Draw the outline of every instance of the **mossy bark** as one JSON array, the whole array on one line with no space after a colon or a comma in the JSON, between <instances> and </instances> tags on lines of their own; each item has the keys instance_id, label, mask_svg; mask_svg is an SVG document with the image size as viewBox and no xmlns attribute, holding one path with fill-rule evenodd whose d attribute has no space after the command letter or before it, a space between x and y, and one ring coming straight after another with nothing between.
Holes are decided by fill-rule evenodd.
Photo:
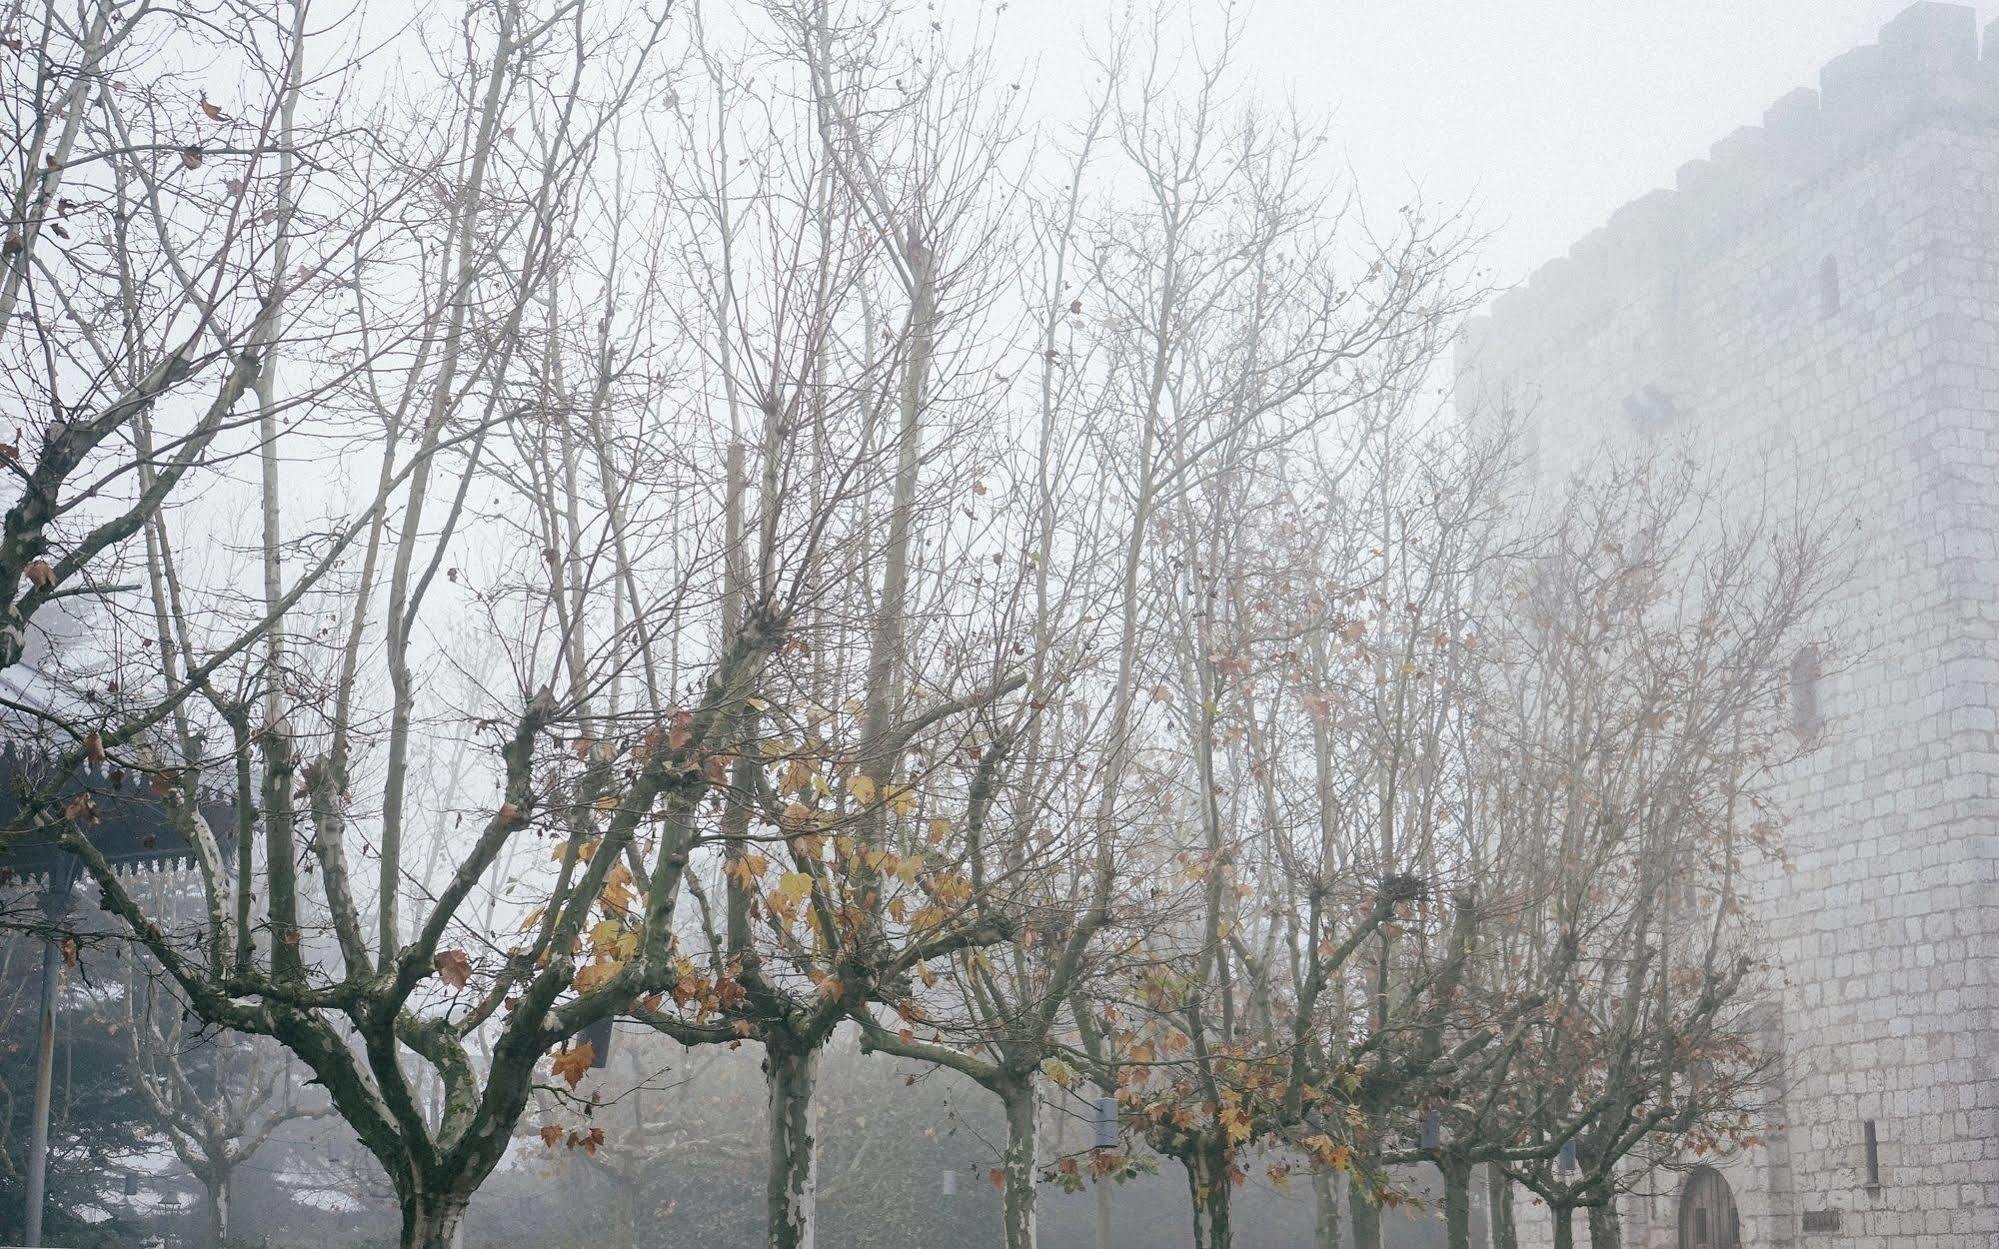
<instances>
[{"instance_id":1,"label":"mossy bark","mask_svg":"<svg viewBox=\"0 0 1999 1249\"><path fill-rule=\"evenodd\" d=\"M816 1229L816 1107L814 1098L817 1058L817 1048L775 1046L767 1050L765 1063L768 1091L769 1155L766 1190L768 1242L770 1249L814 1249Z\"/></svg>"}]
</instances>

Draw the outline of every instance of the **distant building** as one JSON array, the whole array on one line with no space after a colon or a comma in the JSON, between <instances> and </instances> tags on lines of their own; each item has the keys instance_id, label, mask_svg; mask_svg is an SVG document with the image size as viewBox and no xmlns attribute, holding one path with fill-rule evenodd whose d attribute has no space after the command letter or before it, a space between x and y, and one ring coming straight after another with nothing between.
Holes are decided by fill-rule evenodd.
<instances>
[{"instance_id":1,"label":"distant building","mask_svg":"<svg viewBox=\"0 0 1999 1249\"><path fill-rule=\"evenodd\" d=\"M1972 9L1924 2L1824 68L1819 91L1798 90L1679 171L1676 188L1635 201L1469 327L1458 364L1463 402L1525 413L1529 453L1543 478L1564 473L1599 447L1687 437L1729 468L1745 500L1820 497L1859 548L1863 570L1838 607L1854 633L1851 661L1826 672L1810 653L1794 658L1789 676L1799 729L1825 738L1791 785L1788 847L1796 872L1759 883L1782 979L1770 1012L1770 1041L1784 1056L1782 1131L1767 1145L1713 1169L1668 1176L1626 1206L1625 1243L1686 1249L1841 1246L1911 1249L1988 1249L1999 1244L1999 22L1986 30L1984 58Z\"/></svg>"}]
</instances>

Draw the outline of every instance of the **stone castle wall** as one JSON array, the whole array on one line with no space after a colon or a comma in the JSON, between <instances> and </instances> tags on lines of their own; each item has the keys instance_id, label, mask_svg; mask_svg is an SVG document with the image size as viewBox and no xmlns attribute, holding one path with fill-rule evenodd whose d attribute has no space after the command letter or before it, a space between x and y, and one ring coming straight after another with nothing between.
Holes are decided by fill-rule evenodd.
<instances>
[{"instance_id":1,"label":"stone castle wall","mask_svg":"<svg viewBox=\"0 0 1999 1249\"><path fill-rule=\"evenodd\" d=\"M1726 476L1737 507L1811 508L1851 546L1861 570L1833 611L1843 659L1816 684L1827 741L1789 780L1788 875L1768 870L1758 887L1781 978L1772 1027L1785 1038L1785 1128L1771 1144L1725 1165L1742 1214L1742 1245L1983 1249L1999 1244L1999 22L1980 45L1972 9L1921 3L1823 71L1820 90L1795 92L1678 173L1677 188L1641 198L1467 328L1458 359L1461 402L1519 413L1541 479L1556 480L1605 448L1688 444ZM1629 1209L1627 1244L1677 1246L1675 1176ZM1881 1183L1866 1182L1865 1123L1875 1124Z\"/></svg>"}]
</instances>

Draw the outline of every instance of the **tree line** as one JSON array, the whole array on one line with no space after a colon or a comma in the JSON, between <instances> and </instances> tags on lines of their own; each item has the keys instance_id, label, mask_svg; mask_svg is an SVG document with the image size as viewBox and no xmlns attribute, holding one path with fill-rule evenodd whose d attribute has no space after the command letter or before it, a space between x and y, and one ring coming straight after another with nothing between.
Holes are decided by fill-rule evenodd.
<instances>
[{"instance_id":1,"label":"tree line","mask_svg":"<svg viewBox=\"0 0 1999 1249\"><path fill-rule=\"evenodd\" d=\"M1253 1166L1312 1186L1323 1242L1375 1249L1407 1165L1434 1167L1452 1246L1467 1246L1474 1177L1488 1183L1495 1242L1509 1245L1517 1191L1547 1206L1563 1247L1581 1210L1596 1249L1618 1244L1617 1196L1693 1158L1754 1144L1766 1077L1752 880L1782 863L1773 774L1813 741L1788 704L1838 561L1821 534L1791 518L1724 507L1698 467L1663 455L1535 486L1507 411L1456 415L1436 391L1460 319L1483 298L1468 218L1412 198L1387 213L1340 177L1324 122L1254 98L1233 64L1243 29L1165 13L1105 30L1061 117L979 49L988 31L875 0L609 6L574 0L478 0L395 28L301 0L258 6L83 1L14 15L1 56L12 132L0 330L18 431L0 461L17 481L0 547L10 725L47 757L13 831L53 828L146 968L128 1000L169 996L189 1026L264 1039L302 1067L389 1177L408 1249L449 1246L479 1185L521 1149L598 1150L592 1069L607 1020L636 1021L687 1047L754 1047L768 1094L763 1216L772 1249L814 1244L819 1060L832 1038L962 1074L1002 1109L1005 1244L1032 1249L1040 1184L1106 1184L1152 1155L1184 1174L1200 1249L1231 1244L1231 1196ZM102 813L61 786L108 769L148 787L195 853L199 901L163 906L92 843ZM1051 1097L1102 1102L1111 1139L1057 1153L1041 1130Z\"/></svg>"}]
</instances>

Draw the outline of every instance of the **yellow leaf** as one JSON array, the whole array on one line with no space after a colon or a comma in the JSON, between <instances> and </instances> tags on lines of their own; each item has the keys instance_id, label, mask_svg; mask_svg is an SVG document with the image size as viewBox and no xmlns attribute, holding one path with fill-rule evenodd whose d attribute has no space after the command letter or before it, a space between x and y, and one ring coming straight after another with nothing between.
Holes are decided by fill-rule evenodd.
<instances>
[{"instance_id":1,"label":"yellow leaf","mask_svg":"<svg viewBox=\"0 0 1999 1249\"><path fill-rule=\"evenodd\" d=\"M874 781L866 775L856 775L847 782L848 791L858 803L864 806L873 804L876 796L876 786Z\"/></svg>"},{"instance_id":2,"label":"yellow leaf","mask_svg":"<svg viewBox=\"0 0 1999 1249\"><path fill-rule=\"evenodd\" d=\"M1251 1117L1238 1106L1228 1106L1219 1114L1220 1121L1226 1130L1229 1141L1233 1144L1241 1144L1248 1140L1252 1131Z\"/></svg>"}]
</instances>

